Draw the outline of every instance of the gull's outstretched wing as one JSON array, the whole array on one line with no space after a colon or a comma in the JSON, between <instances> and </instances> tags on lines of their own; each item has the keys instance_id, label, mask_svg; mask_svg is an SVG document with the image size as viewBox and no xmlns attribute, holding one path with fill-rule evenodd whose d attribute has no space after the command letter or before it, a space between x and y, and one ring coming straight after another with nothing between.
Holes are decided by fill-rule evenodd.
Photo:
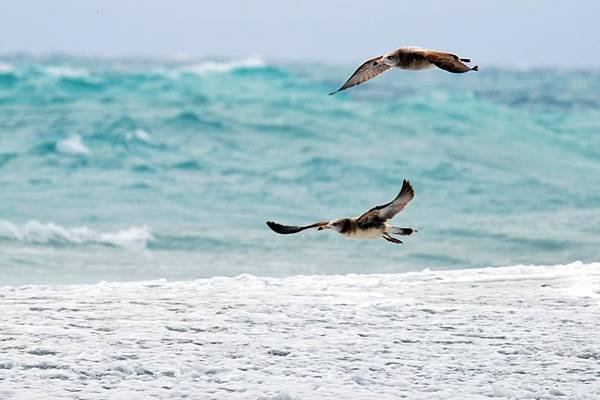
<instances>
[{"instance_id":1,"label":"gull's outstretched wing","mask_svg":"<svg viewBox=\"0 0 600 400\"><path fill-rule=\"evenodd\" d=\"M292 234L300 232L307 229L313 228L317 228L321 226L327 225L329 221L323 221L315 223L310 225L304 226L289 226L276 223L272 221L267 221L266 224L275 232L281 234Z\"/></svg>"},{"instance_id":2,"label":"gull's outstretched wing","mask_svg":"<svg viewBox=\"0 0 600 400\"><path fill-rule=\"evenodd\" d=\"M344 85L337 90L333 92L329 93L331 95L351 87L365 82L389 70L391 67L381 62L382 56L378 56L364 62L344 84Z\"/></svg>"},{"instance_id":3,"label":"gull's outstretched wing","mask_svg":"<svg viewBox=\"0 0 600 400\"><path fill-rule=\"evenodd\" d=\"M462 61L469 62L471 61L468 59L461 59L454 54L439 51L423 49L420 51L423 55L429 62L442 69L454 73L462 73L467 72L473 70L478 72L478 66L473 67L471 68Z\"/></svg>"},{"instance_id":4,"label":"gull's outstretched wing","mask_svg":"<svg viewBox=\"0 0 600 400\"><path fill-rule=\"evenodd\" d=\"M384 205L377 206L366 212L357 219L357 223L362 224L378 221L385 221L392 218L404 209L409 202L414 198L414 191L408 180L404 180L402 187L400 192L394 200Z\"/></svg>"}]
</instances>

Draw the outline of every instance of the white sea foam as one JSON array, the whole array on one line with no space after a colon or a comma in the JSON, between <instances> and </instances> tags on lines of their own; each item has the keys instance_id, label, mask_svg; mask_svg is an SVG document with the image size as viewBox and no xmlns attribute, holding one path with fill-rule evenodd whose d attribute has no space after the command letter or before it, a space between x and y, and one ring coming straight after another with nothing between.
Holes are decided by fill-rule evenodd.
<instances>
[{"instance_id":1,"label":"white sea foam","mask_svg":"<svg viewBox=\"0 0 600 400\"><path fill-rule=\"evenodd\" d=\"M58 78L73 78L71 79L83 78L89 76L89 71L85 69L81 68L70 67L64 66L48 66L43 70L49 75Z\"/></svg>"},{"instance_id":2,"label":"white sea foam","mask_svg":"<svg viewBox=\"0 0 600 400\"><path fill-rule=\"evenodd\" d=\"M148 241L152 239L152 234L150 229L146 226L133 226L126 229L112 232L98 232L86 227L80 227L68 228L51 222L47 223L43 223L36 220L31 220L21 225L14 224L13 222L5 220L0 220L0 238L39 244L54 243L83 244L90 243L105 244L128 248L145 248Z\"/></svg>"},{"instance_id":3,"label":"white sea foam","mask_svg":"<svg viewBox=\"0 0 600 400\"><path fill-rule=\"evenodd\" d=\"M237 278L216 278L184 282L152 281L85 285L0 287L2 326L0 333L0 398L16 399L76 397L90 399L119 398L180 398L236 400L396 399L399 395L411 399L563 399L595 400L600 398L598 320L600 300L564 292L576 280L585 280L594 291L600 284L600 263L569 265L495 268L391 274L265 278L243 275Z\"/></svg>"},{"instance_id":4,"label":"white sea foam","mask_svg":"<svg viewBox=\"0 0 600 400\"><path fill-rule=\"evenodd\" d=\"M600 285L596 282L590 281L587 275L583 273L572 275L569 279L569 285L564 289L564 293L567 295L579 297L587 297L596 299L600 299ZM599 264L596 268L600 268Z\"/></svg>"},{"instance_id":5,"label":"white sea foam","mask_svg":"<svg viewBox=\"0 0 600 400\"><path fill-rule=\"evenodd\" d=\"M135 129L135 130L126 134L126 138L130 141L135 139L148 143L152 143L153 141L152 136L146 131L142 129Z\"/></svg>"},{"instance_id":6,"label":"white sea foam","mask_svg":"<svg viewBox=\"0 0 600 400\"><path fill-rule=\"evenodd\" d=\"M223 61L222 62L208 61L196 64L188 65L181 67L180 71L189 73L202 75L207 73L218 72L228 72L240 69L263 68L266 64L265 60L258 56L253 56L248 58L239 60Z\"/></svg>"},{"instance_id":7,"label":"white sea foam","mask_svg":"<svg viewBox=\"0 0 600 400\"><path fill-rule=\"evenodd\" d=\"M90 151L88 147L86 147L80 135L73 135L68 138L61 140L56 143L56 148L60 153L78 155L89 155Z\"/></svg>"},{"instance_id":8,"label":"white sea foam","mask_svg":"<svg viewBox=\"0 0 600 400\"><path fill-rule=\"evenodd\" d=\"M15 72L15 68L10 64L2 62L0 62L0 75L5 74L11 74Z\"/></svg>"}]
</instances>

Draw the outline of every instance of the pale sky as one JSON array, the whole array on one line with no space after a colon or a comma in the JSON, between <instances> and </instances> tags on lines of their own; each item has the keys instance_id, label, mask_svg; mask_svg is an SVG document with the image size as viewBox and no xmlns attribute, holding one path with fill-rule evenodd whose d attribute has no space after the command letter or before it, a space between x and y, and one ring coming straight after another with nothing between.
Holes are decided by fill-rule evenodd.
<instances>
[{"instance_id":1,"label":"pale sky","mask_svg":"<svg viewBox=\"0 0 600 400\"><path fill-rule=\"evenodd\" d=\"M320 62L334 64L355 62L407 44L452 51L479 64L509 66L551 66L600 67L600 0L561 1L553 0L508 0L504 1L462 0L365 1L319 0L292 1L278 0L223 0L219 1L165 0L20 0L2 2L0 9L0 54L27 52L35 54L62 53L90 56L168 56L188 54L196 58L218 56L238 58L259 55L271 60Z\"/></svg>"}]
</instances>

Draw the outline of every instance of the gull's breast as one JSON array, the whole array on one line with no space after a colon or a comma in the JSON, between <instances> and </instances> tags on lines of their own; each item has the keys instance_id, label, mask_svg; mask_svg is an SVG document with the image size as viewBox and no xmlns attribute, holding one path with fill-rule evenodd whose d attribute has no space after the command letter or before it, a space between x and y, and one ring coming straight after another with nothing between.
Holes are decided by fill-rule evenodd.
<instances>
[{"instance_id":1,"label":"gull's breast","mask_svg":"<svg viewBox=\"0 0 600 400\"><path fill-rule=\"evenodd\" d=\"M397 67L402 69L411 70L420 70L427 69L433 67L433 66L422 53L423 49L418 48L414 47L406 47L398 50L396 57Z\"/></svg>"},{"instance_id":2,"label":"gull's breast","mask_svg":"<svg viewBox=\"0 0 600 400\"><path fill-rule=\"evenodd\" d=\"M415 58L410 58L400 63L399 67L402 69L411 70L419 70L428 69L434 66L430 62L425 59Z\"/></svg>"},{"instance_id":3,"label":"gull's breast","mask_svg":"<svg viewBox=\"0 0 600 400\"><path fill-rule=\"evenodd\" d=\"M375 226L373 227L365 228L363 229L358 227L345 233L344 234L350 238L355 239L362 240L380 238L383 233L385 229L384 226Z\"/></svg>"}]
</instances>

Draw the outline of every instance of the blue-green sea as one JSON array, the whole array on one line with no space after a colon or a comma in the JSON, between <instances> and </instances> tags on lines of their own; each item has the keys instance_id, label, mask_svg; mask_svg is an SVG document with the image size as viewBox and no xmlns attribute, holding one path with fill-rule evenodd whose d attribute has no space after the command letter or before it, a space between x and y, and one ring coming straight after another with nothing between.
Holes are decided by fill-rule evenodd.
<instances>
[{"instance_id":1,"label":"blue-green sea","mask_svg":"<svg viewBox=\"0 0 600 400\"><path fill-rule=\"evenodd\" d=\"M189 279L245 273L266 276L304 274L371 273L502 266L600 261L600 70L502 69L480 64L481 72L457 75L438 70L415 72L392 71L363 85L328 97L357 67L275 62L256 57L234 60L130 60L14 55L0 57L0 284L97 282L103 280ZM265 226L266 219L288 224L305 224L336 217L356 216L371 207L392 200L405 178L412 182L417 196L392 222L419 230L398 246L382 240L354 241L330 231L307 231L297 235L279 236Z\"/></svg>"}]
</instances>

